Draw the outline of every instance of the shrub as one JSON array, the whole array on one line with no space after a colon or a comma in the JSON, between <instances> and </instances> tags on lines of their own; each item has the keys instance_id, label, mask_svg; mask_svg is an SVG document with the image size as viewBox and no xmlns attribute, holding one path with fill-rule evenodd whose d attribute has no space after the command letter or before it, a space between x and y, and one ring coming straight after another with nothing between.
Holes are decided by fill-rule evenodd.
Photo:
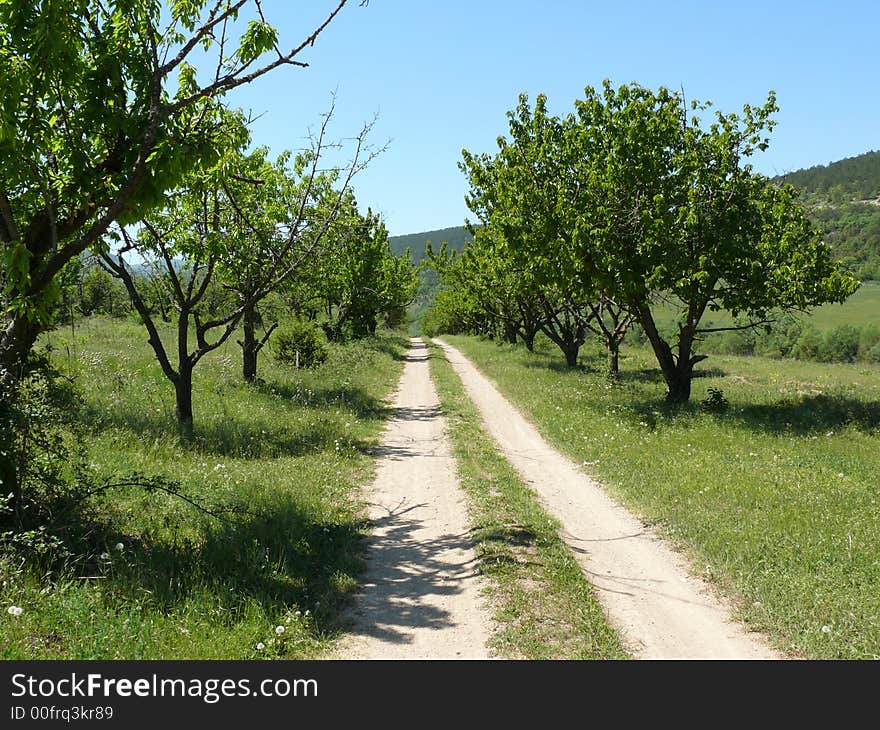
<instances>
[{"instance_id":1,"label":"shrub","mask_svg":"<svg viewBox=\"0 0 880 730\"><path fill-rule=\"evenodd\" d=\"M326 361L328 354L326 345L316 325L312 322L297 320L293 320L280 327L273 339L273 353L277 361L286 364L296 364L298 356L299 367L308 368L317 366Z\"/></svg>"},{"instance_id":2,"label":"shrub","mask_svg":"<svg viewBox=\"0 0 880 730\"><path fill-rule=\"evenodd\" d=\"M854 362L858 354L860 334L859 330L851 325L842 325L825 332L819 348L819 356L822 361L831 362Z\"/></svg>"},{"instance_id":3,"label":"shrub","mask_svg":"<svg viewBox=\"0 0 880 730\"><path fill-rule=\"evenodd\" d=\"M880 329L880 325L873 323L869 323L862 328L859 339L858 355L858 359L870 362L877 362L880 358Z\"/></svg>"},{"instance_id":4,"label":"shrub","mask_svg":"<svg viewBox=\"0 0 880 730\"><path fill-rule=\"evenodd\" d=\"M791 351L791 356L797 359L804 360L818 360L820 347L822 343L822 337L819 331L813 326L807 326L803 330L800 336Z\"/></svg>"},{"instance_id":5,"label":"shrub","mask_svg":"<svg viewBox=\"0 0 880 730\"><path fill-rule=\"evenodd\" d=\"M701 403L702 408L707 411L718 413L725 412L729 407L729 402L725 397L722 389L709 387L708 390L708 395Z\"/></svg>"}]
</instances>

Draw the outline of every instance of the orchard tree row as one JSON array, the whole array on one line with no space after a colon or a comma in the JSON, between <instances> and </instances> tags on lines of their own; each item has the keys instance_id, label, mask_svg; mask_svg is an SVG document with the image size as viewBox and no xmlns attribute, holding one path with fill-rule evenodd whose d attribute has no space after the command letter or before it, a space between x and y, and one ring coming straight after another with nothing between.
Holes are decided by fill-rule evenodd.
<instances>
[{"instance_id":1,"label":"orchard tree row","mask_svg":"<svg viewBox=\"0 0 880 730\"><path fill-rule=\"evenodd\" d=\"M35 394L50 392L53 373L33 351L39 336L71 313L133 311L174 393L181 435L187 440L193 433L192 373L202 358L240 332L243 378L256 379L259 354L281 318L292 313L305 321L319 319L329 337L363 336L374 331L381 320L398 321L414 294L415 276L408 256L393 257L382 220L371 212L360 214L350 183L378 151L366 144L369 123L345 145L327 138L333 109L324 115L306 150L271 159L266 148L251 149L250 118L228 105L227 93L283 66L306 67L302 57L348 2L335 0L299 39L281 39L257 0L172 0L165 6L152 0L62 0L50 3L0 3L0 319L0 491L4 496L0 519L21 531L29 509L39 514L40 463L64 461L60 440L47 436L53 416L49 398L42 418L33 418Z\"/></svg>"},{"instance_id":2,"label":"orchard tree row","mask_svg":"<svg viewBox=\"0 0 880 730\"><path fill-rule=\"evenodd\" d=\"M707 121L711 103L687 102L681 93L630 84L615 88L607 81L601 90L589 87L566 116L551 116L543 95L532 106L523 94L516 109L508 113L509 137L499 137L496 155L463 152L461 167L471 186L466 201L479 225L470 225L475 239L460 256L428 252L444 286L426 320L428 330L481 332L531 347L539 330L560 347L569 366L576 364L579 350L588 337L598 337L608 349L610 373L617 374L619 346L630 324L638 323L658 360L671 401L688 401L695 364L704 359L697 345L708 332L770 325L781 312L802 311L825 302L841 302L858 288L858 281L841 269L789 186L779 186L753 170L748 158L767 147L777 108L772 92L763 107L745 106L741 114L716 113ZM658 303L674 306L679 316L671 333L654 319ZM706 313L729 310L739 323L728 328L703 323Z\"/></svg>"}]
</instances>

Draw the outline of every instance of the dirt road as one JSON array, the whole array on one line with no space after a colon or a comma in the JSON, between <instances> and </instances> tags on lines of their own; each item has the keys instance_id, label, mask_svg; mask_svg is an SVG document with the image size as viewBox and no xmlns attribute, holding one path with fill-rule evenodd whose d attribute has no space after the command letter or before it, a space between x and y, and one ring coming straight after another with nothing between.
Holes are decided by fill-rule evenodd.
<instances>
[{"instance_id":1,"label":"dirt road","mask_svg":"<svg viewBox=\"0 0 880 730\"><path fill-rule=\"evenodd\" d=\"M416 338L408 352L395 404L396 412L383 437L376 478L367 496L374 528L367 550L368 565L364 583L350 616L354 634L344 640L335 654L348 659L488 658L486 644L491 632L491 624L481 598L474 551L467 535L468 524L464 496L460 488L436 389L430 379L427 346Z\"/></svg>"},{"instance_id":2,"label":"dirt road","mask_svg":"<svg viewBox=\"0 0 880 730\"><path fill-rule=\"evenodd\" d=\"M566 543L571 547L605 608L609 622L619 630L630 652L638 658L780 658L758 634L748 632L730 618L730 609L707 584L690 571L684 559L641 522L606 495L599 485L567 458L548 445L539 433L458 350L438 340L484 419L484 424L508 459L535 490L547 509L562 523Z\"/></svg>"}]
</instances>

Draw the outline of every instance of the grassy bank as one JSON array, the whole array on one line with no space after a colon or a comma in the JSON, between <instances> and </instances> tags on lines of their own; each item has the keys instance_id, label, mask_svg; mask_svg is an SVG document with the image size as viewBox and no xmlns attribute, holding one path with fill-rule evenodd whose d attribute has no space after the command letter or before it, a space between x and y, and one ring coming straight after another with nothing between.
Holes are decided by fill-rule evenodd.
<instances>
[{"instance_id":1,"label":"grassy bank","mask_svg":"<svg viewBox=\"0 0 880 730\"><path fill-rule=\"evenodd\" d=\"M334 634L334 616L353 588L360 567L359 540L363 530L355 487L369 480L374 466L364 450L375 442L387 413L383 401L399 377L404 341L391 334L345 345L332 345L328 362L311 372L275 365L267 354L260 359L262 383L247 386L240 377L240 350L232 341L200 362L194 377L195 443L183 447L175 434L173 387L163 377L140 324L93 318L75 330L54 331L45 340L56 366L73 379L82 397L69 429L82 444L85 468L97 478L133 474L165 477L190 501L159 491L124 486L90 497L77 544L80 551L63 566L40 570L9 559L0 561L0 655L4 658L63 658L102 659L311 657L324 649ZM16 617L5 611L11 604L24 610Z\"/></svg>"},{"instance_id":2,"label":"grassy bank","mask_svg":"<svg viewBox=\"0 0 880 730\"><path fill-rule=\"evenodd\" d=\"M461 483L469 498L469 510L481 571L488 579L489 600L500 628L492 640L493 647L501 656L520 659L597 659L626 657L617 635L606 623L603 613L577 563L559 536L559 526L540 506L533 491L522 481L482 428L479 415L464 391L461 382L439 348L430 347L431 371L439 392L443 409L447 416Z\"/></svg>"},{"instance_id":3,"label":"grassy bank","mask_svg":"<svg viewBox=\"0 0 880 730\"><path fill-rule=\"evenodd\" d=\"M751 626L768 631L782 647L816 658L877 658L880 654L880 484L880 367L860 365L828 365L764 359L713 356L704 364L705 374L695 382L692 405L670 410L663 401L664 390L649 351L629 350L622 364L622 385L609 385L601 371L603 359L599 351L585 353L585 368L570 371L560 365L558 353L548 349L537 354L468 337L449 337L533 420L548 439L603 480L612 493L687 549L699 570L738 598L740 616ZM730 408L714 413L701 407L710 387L722 389Z\"/></svg>"}]
</instances>

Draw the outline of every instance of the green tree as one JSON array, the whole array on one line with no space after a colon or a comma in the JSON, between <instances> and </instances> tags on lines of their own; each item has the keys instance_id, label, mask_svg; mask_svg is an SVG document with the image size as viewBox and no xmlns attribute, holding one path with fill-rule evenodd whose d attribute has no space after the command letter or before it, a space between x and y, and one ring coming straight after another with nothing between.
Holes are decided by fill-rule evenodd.
<instances>
[{"instance_id":1,"label":"green tree","mask_svg":"<svg viewBox=\"0 0 880 730\"><path fill-rule=\"evenodd\" d=\"M83 275L80 284L81 295L79 302L79 307L82 314L86 316L94 314L105 314L111 316L120 316L130 309L127 293L124 287L115 279L98 265L94 262Z\"/></svg>"},{"instance_id":2,"label":"green tree","mask_svg":"<svg viewBox=\"0 0 880 730\"><path fill-rule=\"evenodd\" d=\"M569 137L568 121L549 115L544 95L538 96L533 110L523 94L516 110L508 114L510 138L499 137L497 155L474 155L464 149L461 168L469 177L470 187L467 203L486 229L498 229L501 244L498 257L519 277L531 283L529 298L541 307L540 328L562 351L569 366L576 365L580 348L592 333L609 349L609 372L617 376L619 346L633 317L614 295L602 289L594 278L585 271L574 244L571 212L589 205L587 184L578 177L580 161Z\"/></svg>"},{"instance_id":3,"label":"green tree","mask_svg":"<svg viewBox=\"0 0 880 730\"><path fill-rule=\"evenodd\" d=\"M237 128L231 118L224 124L229 134L229 150L214 167L194 169L164 205L143 218L137 241L121 227L124 244L118 251L102 253L102 264L123 282L149 334L149 340L164 374L175 385L177 418L184 438L193 436L192 374L196 365L208 353L220 347L243 322L243 374L248 381L256 377L257 356L273 328L258 342L255 335L257 305L293 277L316 250L337 218L353 175L359 170L364 137L369 127L361 132L341 190L334 191L331 184L340 178L340 170L318 171L329 113L312 150L297 157L291 171L287 153L271 164L263 147L246 156L239 151L249 141L241 119ZM166 283L177 321L176 362L169 356L126 256L135 251ZM190 332L195 333L195 348L191 346Z\"/></svg>"},{"instance_id":4,"label":"green tree","mask_svg":"<svg viewBox=\"0 0 880 730\"><path fill-rule=\"evenodd\" d=\"M172 0L167 9L153 0L58 0L47 4L1 0L0 5L0 241L0 394L0 429L38 333L50 325L52 304L59 294L57 276L64 266L90 247L100 245L112 222L133 223L162 200L165 191L177 185L195 162L216 160L219 129L217 109L224 94L283 65L305 66L300 58L347 2L336 1L323 22L291 47L281 50L275 29L265 21L256 0ZM17 484L15 457L0 457L0 477L5 489ZM214 71L200 76L194 64L197 58Z\"/></svg>"},{"instance_id":5,"label":"green tree","mask_svg":"<svg viewBox=\"0 0 880 730\"><path fill-rule=\"evenodd\" d=\"M387 231L381 217L370 210L363 217L358 211L355 197L349 193L343 210L334 222L314 276L315 296L320 300L326 320L324 327L329 340L338 340L348 335L358 338L373 334L382 318L400 319L400 311L413 301L418 285L416 269L411 263L408 249L399 258L390 250Z\"/></svg>"},{"instance_id":6,"label":"green tree","mask_svg":"<svg viewBox=\"0 0 880 730\"><path fill-rule=\"evenodd\" d=\"M449 251L444 243L439 252L434 252L429 243L427 250L427 262L437 271L441 281L448 291L455 291L461 300L460 313L470 312L472 332L496 335L496 328L504 340L514 343L520 338L529 350L533 349L535 336L544 323L544 312L536 285L527 272L516 268L506 253L498 231L488 225L472 230L473 239L461 252ZM446 304L452 303L447 293Z\"/></svg>"},{"instance_id":7,"label":"green tree","mask_svg":"<svg viewBox=\"0 0 880 730\"><path fill-rule=\"evenodd\" d=\"M695 344L705 333L730 329L700 325L706 311L726 310L749 320L744 328L768 322L778 311L799 311L825 302L842 302L859 284L832 260L831 251L809 221L792 187L779 187L755 172L746 161L756 151L765 149L777 109L773 93L762 107L745 106L742 115L717 113L709 126L696 115L688 117L689 108L681 94L662 89L656 93L634 84L615 89L607 81L601 93L588 87L570 119L569 140L582 167L579 178L586 181L590 205L569 208L577 254L589 275L635 314L657 357L672 401L688 401L694 365L705 357L695 352ZM669 343L658 330L652 313L652 298L661 295L678 305L679 317L674 340ZM706 111L711 104L690 103L690 112Z\"/></svg>"},{"instance_id":8,"label":"green tree","mask_svg":"<svg viewBox=\"0 0 880 730\"><path fill-rule=\"evenodd\" d=\"M718 113L708 126L690 112L682 95L662 88L655 92L635 84L614 88L607 81L600 92L588 86L572 113L560 120L547 114L545 97L539 97L533 111L524 95L517 110L508 114L511 140L499 139L500 153L494 158L464 154L472 191L468 204L502 226L509 248L561 291L601 303L603 296L636 318L658 360L672 401L689 400L694 365L706 356L695 353L695 344L707 333L734 328L701 325L705 312L724 309L747 318L746 328L768 322L778 311L802 310L824 302L843 301L859 284L841 271L789 187L777 187L745 162L756 150L766 148L776 106L772 93L764 107L745 106L742 115ZM668 339L656 326L651 306L659 296L677 305L679 316L673 337ZM710 105L693 102L690 111L703 112Z\"/></svg>"},{"instance_id":9,"label":"green tree","mask_svg":"<svg viewBox=\"0 0 880 730\"><path fill-rule=\"evenodd\" d=\"M368 164L378 152L364 145L372 124L365 124L354 140L353 155L344 167L318 169L327 144L326 133L334 111L332 107L323 117L320 131L311 141L311 148L292 159L286 152L273 163L266 159L267 150L263 148L236 160L236 169L219 181L224 196L229 202L232 214L228 230L237 238L234 246L224 246L218 256L218 277L225 288L234 292L241 307L243 376L248 382L256 379L258 355L277 325L277 320L267 325L261 338L256 335L257 320L263 319L259 307L268 295L281 289L294 287L297 279L309 286L310 282L309 268L312 260L323 255L323 248L343 213L352 178ZM341 147L341 143L331 143L335 149Z\"/></svg>"}]
</instances>

